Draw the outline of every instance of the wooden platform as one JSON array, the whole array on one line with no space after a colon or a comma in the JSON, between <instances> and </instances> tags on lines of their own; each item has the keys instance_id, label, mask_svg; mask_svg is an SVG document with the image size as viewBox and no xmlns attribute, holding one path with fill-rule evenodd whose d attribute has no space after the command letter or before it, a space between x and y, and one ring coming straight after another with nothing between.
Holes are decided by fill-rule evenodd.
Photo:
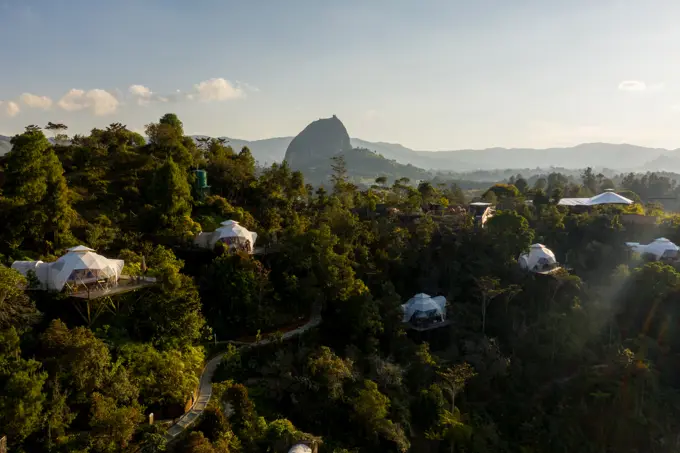
<instances>
[{"instance_id":1,"label":"wooden platform","mask_svg":"<svg viewBox=\"0 0 680 453\"><path fill-rule=\"evenodd\" d=\"M412 330L419 331L426 331L435 329L443 327L450 325L452 321L450 320L445 320L445 321L429 324L431 325L423 326L416 326L409 323L405 323L405 326Z\"/></svg>"},{"instance_id":2,"label":"wooden platform","mask_svg":"<svg viewBox=\"0 0 680 453\"><path fill-rule=\"evenodd\" d=\"M549 270L543 271L530 271L536 274L545 275L551 275L556 273L562 269L564 268L562 267L556 267L554 268Z\"/></svg>"},{"instance_id":3,"label":"wooden platform","mask_svg":"<svg viewBox=\"0 0 680 453\"><path fill-rule=\"evenodd\" d=\"M156 284L156 280L153 278L133 279L127 276L121 276L118 282L114 285L107 288L92 288L88 290L86 289L70 293L69 296L77 298L90 300L104 297L108 297L133 291Z\"/></svg>"}]
</instances>

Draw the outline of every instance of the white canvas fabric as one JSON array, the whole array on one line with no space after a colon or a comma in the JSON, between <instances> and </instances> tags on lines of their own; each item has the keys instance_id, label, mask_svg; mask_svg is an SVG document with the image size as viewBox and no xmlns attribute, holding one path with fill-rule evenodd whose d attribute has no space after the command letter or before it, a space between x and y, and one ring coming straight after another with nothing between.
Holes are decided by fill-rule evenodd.
<instances>
[{"instance_id":1,"label":"white canvas fabric","mask_svg":"<svg viewBox=\"0 0 680 453\"><path fill-rule=\"evenodd\" d=\"M313 450L308 446L303 444L296 444L290 449L288 453L312 453Z\"/></svg>"},{"instance_id":2,"label":"white canvas fabric","mask_svg":"<svg viewBox=\"0 0 680 453\"><path fill-rule=\"evenodd\" d=\"M558 205L565 206L588 206L590 202L590 198L563 198L559 200Z\"/></svg>"},{"instance_id":3,"label":"white canvas fabric","mask_svg":"<svg viewBox=\"0 0 680 453\"><path fill-rule=\"evenodd\" d=\"M67 250L67 253L54 262L46 263L39 261L32 262L26 261L19 261L12 264L12 267L27 277L29 271L33 270L45 289L61 291L68 282L83 284L92 283L98 280L113 278L118 281L124 265L124 261L112 259L96 254L93 250L83 246L78 246Z\"/></svg>"},{"instance_id":4,"label":"white canvas fabric","mask_svg":"<svg viewBox=\"0 0 680 453\"><path fill-rule=\"evenodd\" d=\"M651 254L658 260L662 258L676 258L680 252L680 248L675 244L666 238L659 238L654 241L645 245L637 243L627 243L627 245L640 254Z\"/></svg>"},{"instance_id":5,"label":"white canvas fabric","mask_svg":"<svg viewBox=\"0 0 680 453\"><path fill-rule=\"evenodd\" d=\"M446 317L446 298L442 296L432 297L423 293L415 295L415 296L402 305L403 314L403 322L409 322L414 315L417 317L429 317L429 313L433 311L444 318Z\"/></svg>"},{"instance_id":6,"label":"white canvas fabric","mask_svg":"<svg viewBox=\"0 0 680 453\"><path fill-rule=\"evenodd\" d=\"M612 204L624 204L628 205L633 204L633 201L614 192L614 191L610 189L600 194L595 196L590 199L589 205Z\"/></svg>"},{"instance_id":7,"label":"white canvas fabric","mask_svg":"<svg viewBox=\"0 0 680 453\"><path fill-rule=\"evenodd\" d=\"M248 230L232 219L221 223L222 226L213 232L199 233L194 240L196 246L213 249L217 243L221 241L227 243L231 248L233 244L229 243L234 241L228 241L228 238L240 238L244 241L249 241L251 254L254 250L255 244L257 237L257 233Z\"/></svg>"},{"instance_id":8,"label":"white canvas fabric","mask_svg":"<svg viewBox=\"0 0 680 453\"><path fill-rule=\"evenodd\" d=\"M635 203L633 201L616 193L611 189L609 189L604 192L591 198L563 198L559 200L558 205L567 206L591 206L609 204L625 204L627 205Z\"/></svg>"},{"instance_id":9,"label":"white canvas fabric","mask_svg":"<svg viewBox=\"0 0 680 453\"><path fill-rule=\"evenodd\" d=\"M522 269L537 272L549 270L557 266L557 261L553 252L542 244L533 244L530 248L529 252L521 255L518 259L518 263Z\"/></svg>"}]
</instances>

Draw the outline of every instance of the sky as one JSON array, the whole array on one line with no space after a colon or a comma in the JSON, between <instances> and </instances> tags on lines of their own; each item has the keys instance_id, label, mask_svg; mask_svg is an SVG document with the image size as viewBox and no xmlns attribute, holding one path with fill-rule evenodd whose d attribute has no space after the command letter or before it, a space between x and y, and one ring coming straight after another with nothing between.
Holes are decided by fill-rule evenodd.
<instances>
[{"instance_id":1,"label":"sky","mask_svg":"<svg viewBox=\"0 0 680 453\"><path fill-rule=\"evenodd\" d=\"M71 133L82 133L118 121L139 132L169 111L178 114L188 133L253 140L298 134L310 121L336 114L353 137L401 144L419 150L570 146L585 142L629 143L653 147L680 148L680 2L673 0L569 0L352 0L334 1L304 0L0 0L0 134L13 135L29 124L65 123Z\"/></svg>"}]
</instances>

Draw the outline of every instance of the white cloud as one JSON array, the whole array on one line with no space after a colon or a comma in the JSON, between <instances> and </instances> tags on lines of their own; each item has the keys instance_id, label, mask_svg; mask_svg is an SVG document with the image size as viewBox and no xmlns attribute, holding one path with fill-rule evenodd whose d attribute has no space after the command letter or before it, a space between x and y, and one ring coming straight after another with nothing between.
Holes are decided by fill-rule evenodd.
<instances>
[{"instance_id":1,"label":"white cloud","mask_svg":"<svg viewBox=\"0 0 680 453\"><path fill-rule=\"evenodd\" d=\"M20 111L20 106L15 102L11 101L3 102L5 101L0 101L0 107L4 107L4 110L7 116L12 117L17 116Z\"/></svg>"},{"instance_id":2,"label":"white cloud","mask_svg":"<svg viewBox=\"0 0 680 453\"><path fill-rule=\"evenodd\" d=\"M205 80L194 86L196 92L199 100L206 101L223 101L240 98L245 96L245 92L240 88L232 84L227 80L223 78L212 78L214 79Z\"/></svg>"},{"instance_id":3,"label":"white cloud","mask_svg":"<svg viewBox=\"0 0 680 453\"><path fill-rule=\"evenodd\" d=\"M664 89L665 85L662 83L647 84L643 81L633 80L629 80L627 81L623 81L618 85L618 89L622 91L631 92L647 92L649 93L658 92Z\"/></svg>"},{"instance_id":4,"label":"white cloud","mask_svg":"<svg viewBox=\"0 0 680 453\"><path fill-rule=\"evenodd\" d=\"M133 85L129 87L129 92L136 96L143 97L151 97L152 93L152 92L149 88L142 85Z\"/></svg>"},{"instance_id":5,"label":"white cloud","mask_svg":"<svg viewBox=\"0 0 680 453\"><path fill-rule=\"evenodd\" d=\"M86 110L97 116L101 116L115 113L125 99L130 100L138 105L143 106L153 103L172 103L186 101L226 101L246 97L247 92L258 92L259 89L244 82L238 82L233 83L224 78L212 78L195 84L191 90L187 92L178 89L174 93L160 94L155 92L145 85L137 84L130 85L127 90L127 95L119 89L109 91L101 89L84 90L74 88L65 93L60 99L54 101L46 96L41 96L30 93L23 93L19 99L26 107L48 110L54 105L59 109L71 112ZM7 101L2 104L8 115L15 116L20 110L19 104Z\"/></svg>"},{"instance_id":6,"label":"white cloud","mask_svg":"<svg viewBox=\"0 0 680 453\"><path fill-rule=\"evenodd\" d=\"M86 96L90 102L91 107L95 115L99 116L114 113L117 109L119 102L112 94L104 90L98 89L94 89L87 92Z\"/></svg>"},{"instance_id":7,"label":"white cloud","mask_svg":"<svg viewBox=\"0 0 680 453\"><path fill-rule=\"evenodd\" d=\"M129 91L134 98L136 98L138 105L145 105L149 104L153 96L153 92L149 88L142 85L133 85L129 87Z\"/></svg>"},{"instance_id":8,"label":"white cloud","mask_svg":"<svg viewBox=\"0 0 680 453\"><path fill-rule=\"evenodd\" d=\"M75 111L83 109L87 107L86 103L84 102L84 98L85 92L82 90L76 89L72 89L67 93L58 101L57 105L64 110L69 111Z\"/></svg>"},{"instance_id":9,"label":"white cloud","mask_svg":"<svg viewBox=\"0 0 680 453\"><path fill-rule=\"evenodd\" d=\"M45 96L40 96L30 93L24 93L20 96L20 100L29 107L41 109L46 110L50 108L53 102L49 97Z\"/></svg>"},{"instance_id":10,"label":"white cloud","mask_svg":"<svg viewBox=\"0 0 680 453\"><path fill-rule=\"evenodd\" d=\"M618 89L622 91L643 91L647 90L647 86L644 81L630 80L628 81L623 81L618 85Z\"/></svg>"},{"instance_id":11,"label":"white cloud","mask_svg":"<svg viewBox=\"0 0 680 453\"><path fill-rule=\"evenodd\" d=\"M138 105L144 106L154 102L159 102L163 103L172 102L178 102L184 98L179 89L176 93L168 95L160 95L154 92L148 87L141 85L131 85L128 90L132 97L136 99Z\"/></svg>"},{"instance_id":12,"label":"white cloud","mask_svg":"<svg viewBox=\"0 0 680 453\"><path fill-rule=\"evenodd\" d=\"M107 91L100 89L93 89L86 92L79 89L72 89L67 93L58 101L57 105L64 110L69 111L76 111L86 109L90 109L94 115L99 116L107 115L115 112L119 104L118 99Z\"/></svg>"},{"instance_id":13,"label":"white cloud","mask_svg":"<svg viewBox=\"0 0 680 453\"><path fill-rule=\"evenodd\" d=\"M236 87L241 88L243 88L245 91L260 92L260 89L257 87L241 81L236 81L235 83Z\"/></svg>"}]
</instances>

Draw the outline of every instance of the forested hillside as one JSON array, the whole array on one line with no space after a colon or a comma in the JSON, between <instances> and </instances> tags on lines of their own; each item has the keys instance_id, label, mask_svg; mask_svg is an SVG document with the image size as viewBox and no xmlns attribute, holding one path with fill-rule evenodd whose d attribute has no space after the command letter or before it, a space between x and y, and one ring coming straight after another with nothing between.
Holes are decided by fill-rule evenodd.
<instances>
[{"instance_id":1,"label":"forested hillside","mask_svg":"<svg viewBox=\"0 0 680 453\"><path fill-rule=\"evenodd\" d=\"M64 125L30 126L12 139L13 150L0 160L0 428L11 453L111 452L246 453L286 452L299 441L326 453L374 452L669 453L680 450L680 314L676 306L680 291L680 268L676 260L658 261L629 252L625 242L647 243L661 236L680 243L680 215L665 213L649 194L676 190L674 183L660 175L628 175L613 179L586 170L577 178L555 172L530 183L520 176L489 188L480 196L499 208L483 226L458 207L467 203L459 186L439 181L411 184L408 178L378 178L364 191L351 183L344 155L333 158L330 184L314 188L285 162L258 169L248 148L233 149L218 139L187 137L178 116L169 113L146 127L147 140L117 123L83 136L67 137ZM25 277L11 267L16 260L54 261L75 245L85 245L103 256L126 260L121 274L148 283L135 290L91 300L38 289L35 272ZM198 232L212 232L228 219L258 234L254 255L220 246L202 250L193 243ZM404 322L403 303L420 293L447 299L440 327L421 331ZM574 211L556 204L565 196L588 197L613 188L639 203ZM551 248L562 267L546 276L520 270L517 258L537 242ZM187 410L197 415L192 423L176 424ZM209 193L201 184L195 169L206 170Z\"/></svg>"}]
</instances>

